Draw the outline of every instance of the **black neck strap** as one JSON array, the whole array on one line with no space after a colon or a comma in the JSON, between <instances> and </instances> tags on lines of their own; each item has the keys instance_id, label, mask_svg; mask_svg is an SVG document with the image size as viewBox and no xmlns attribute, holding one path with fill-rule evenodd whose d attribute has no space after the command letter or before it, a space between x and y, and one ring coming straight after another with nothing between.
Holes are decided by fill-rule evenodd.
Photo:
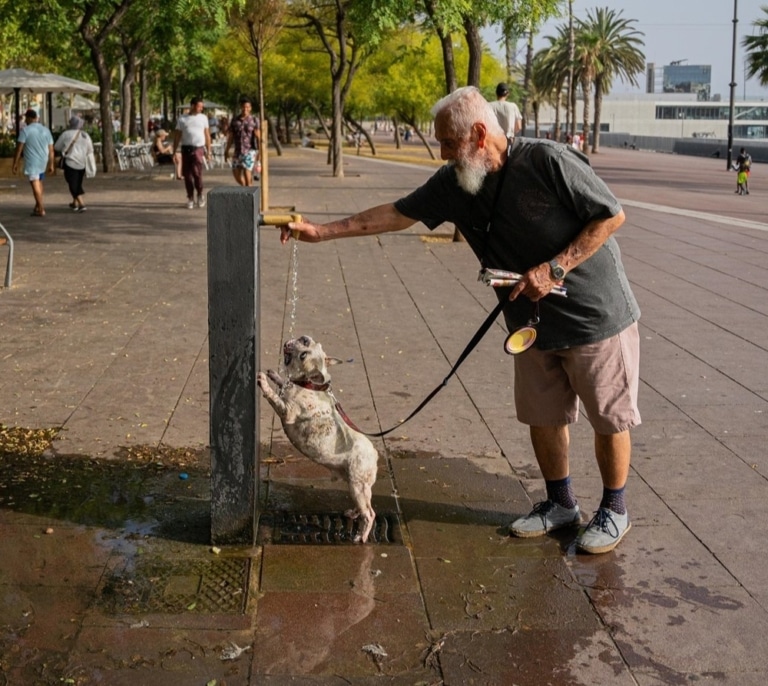
<instances>
[{"instance_id":1,"label":"black neck strap","mask_svg":"<svg viewBox=\"0 0 768 686\"><path fill-rule=\"evenodd\" d=\"M512 145L512 139L507 139L506 159L505 159L500 173L488 222L486 228L486 232L482 256L480 259L481 268L487 268L486 260L491 231L496 212L505 181Z\"/></svg>"}]
</instances>

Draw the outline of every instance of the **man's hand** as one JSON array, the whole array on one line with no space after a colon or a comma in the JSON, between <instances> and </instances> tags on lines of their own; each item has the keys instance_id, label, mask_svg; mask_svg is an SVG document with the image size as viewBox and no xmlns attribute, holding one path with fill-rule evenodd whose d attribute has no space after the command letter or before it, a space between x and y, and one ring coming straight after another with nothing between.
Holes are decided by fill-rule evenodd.
<instances>
[{"instance_id":1,"label":"man's hand","mask_svg":"<svg viewBox=\"0 0 768 686\"><path fill-rule=\"evenodd\" d=\"M535 302L549 294L556 285L562 285L562 281L553 280L548 262L532 268L523 275L519 283L515 285L510 294L509 300L515 300L519 295L523 294L530 300Z\"/></svg>"},{"instance_id":2,"label":"man's hand","mask_svg":"<svg viewBox=\"0 0 768 686\"><path fill-rule=\"evenodd\" d=\"M313 223L307 222L290 222L286 225L279 226L281 234L280 237L281 244L286 244L291 237L306 242L318 242L322 240L320 232L319 226Z\"/></svg>"}]
</instances>

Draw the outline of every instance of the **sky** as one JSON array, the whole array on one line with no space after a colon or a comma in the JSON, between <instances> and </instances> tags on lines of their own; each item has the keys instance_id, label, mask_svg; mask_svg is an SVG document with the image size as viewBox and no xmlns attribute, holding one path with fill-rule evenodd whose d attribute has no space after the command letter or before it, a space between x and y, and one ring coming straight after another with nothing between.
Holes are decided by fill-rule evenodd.
<instances>
[{"instance_id":1,"label":"sky","mask_svg":"<svg viewBox=\"0 0 768 686\"><path fill-rule=\"evenodd\" d=\"M737 100L743 99L746 90L747 98L768 99L768 88L760 85L758 79L745 80L745 52L741 45L743 37L757 32L752 23L758 19L768 19L768 13L761 11L761 6L768 7L768 0L575 0L573 4L575 17L586 18L587 11L599 7L607 7L621 13L624 19L635 19L634 27L645 34L641 37L645 44L642 48L647 62L654 62L658 68L673 61L684 60L683 64L710 64L712 68L712 94L720 93L723 100L729 100L730 92L733 34L734 1L737 3L737 38L735 68L735 96ZM536 51L548 45L543 36L556 34L556 26L567 22L567 16L546 23L534 43ZM614 83L611 93L645 92L645 74L638 76L639 88L618 81ZM525 60L525 47L522 39L518 45L520 61ZM494 52L500 54L501 48L494 46ZM568 2L563 2L566 12Z\"/></svg>"}]
</instances>

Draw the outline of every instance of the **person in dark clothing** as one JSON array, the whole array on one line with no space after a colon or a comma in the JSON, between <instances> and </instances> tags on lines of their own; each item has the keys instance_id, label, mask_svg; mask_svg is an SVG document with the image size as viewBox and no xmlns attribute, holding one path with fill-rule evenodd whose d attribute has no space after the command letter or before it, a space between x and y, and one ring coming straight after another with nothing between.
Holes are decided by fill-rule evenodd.
<instances>
[{"instance_id":1,"label":"person in dark clothing","mask_svg":"<svg viewBox=\"0 0 768 686\"><path fill-rule=\"evenodd\" d=\"M603 484L602 500L595 515L576 537L576 549L592 554L613 550L631 527L624 496L631 456L630 429L641 422L637 402L639 382L639 308L629 285L614 234L626 219L619 202L590 166L587 157L570 146L542 139L508 138L479 90L468 86L455 91L435 104L435 136L446 164L419 188L394 203L383 204L347 218L323 224L293 221L280 229L283 244L293 236L308 243L350 236L365 236L404 229L421 220L430 230L445 222L455 223L484 267L513 271L521 276L514 286L497 290L509 331L515 331L538 313L537 337L533 346L514 356L515 401L518 420L529 425L533 450L545 481L547 498L509 524L512 536L535 537L581 523L581 514L570 479L569 454L569 425L578 420L580 401L594 432L594 449ZM552 294L565 287L568 297Z\"/></svg>"}]
</instances>

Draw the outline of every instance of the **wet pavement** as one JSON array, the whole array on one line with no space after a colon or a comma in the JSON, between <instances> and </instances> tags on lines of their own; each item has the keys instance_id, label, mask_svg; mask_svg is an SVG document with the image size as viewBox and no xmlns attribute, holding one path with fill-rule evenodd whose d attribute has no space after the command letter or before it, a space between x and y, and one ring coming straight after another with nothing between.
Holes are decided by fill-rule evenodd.
<instances>
[{"instance_id":1,"label":"wet pavement","mask_svg":"<svg viewBox=\"0 0 768 686\"><path fill-rule=\"evenodd\" d=\"M633 466L627 494L633 528L614 553L591 557L575 553L572 531L531 541L506 537L504 526L544 494L525 428L514 420L511 362L501 349L505 330L498 322L426 410L376 444L380 454L374 543L352 545L346 486L290 447L268 403L260 404L259 538L255 546L214 548L209 542L208 373L205 212L185 210L183 186L159 174L127 172L87 181L88 213L70 213L63 178L46 182L48 217L30 218L30 189L0 179L0 220L17 241L13 288L0 293L0 684L212 685L261 684L640 685L708 683L762 686L768 679L764 637L768 628L768 569L762 544L766 519L768 408L768 227L761 164L754 167L751 196L734 196L735 176L721 161L606 149L592 161L623 202L628 220L617 236L642 311L641 424L633 433ZM294 247L279 246L274 228L261 228L261 368L278 368L282 339L309 333L346 364L333 368L334 391L350 417L368 432L392 427L442 380L496 300L476 279L476 261L465 244L450 242L450 226L431 233L418 227L396 234ZM429 175L431 169L346 156L345 179L333 179L320 151L292 150L271 161L270 202L322 221L399 197ZM584 418L572 430L572 475L584 512L597 508L601 487ZM208 188L232 182L227 170L209 171Z\"/></svg>"}]
</instances>

